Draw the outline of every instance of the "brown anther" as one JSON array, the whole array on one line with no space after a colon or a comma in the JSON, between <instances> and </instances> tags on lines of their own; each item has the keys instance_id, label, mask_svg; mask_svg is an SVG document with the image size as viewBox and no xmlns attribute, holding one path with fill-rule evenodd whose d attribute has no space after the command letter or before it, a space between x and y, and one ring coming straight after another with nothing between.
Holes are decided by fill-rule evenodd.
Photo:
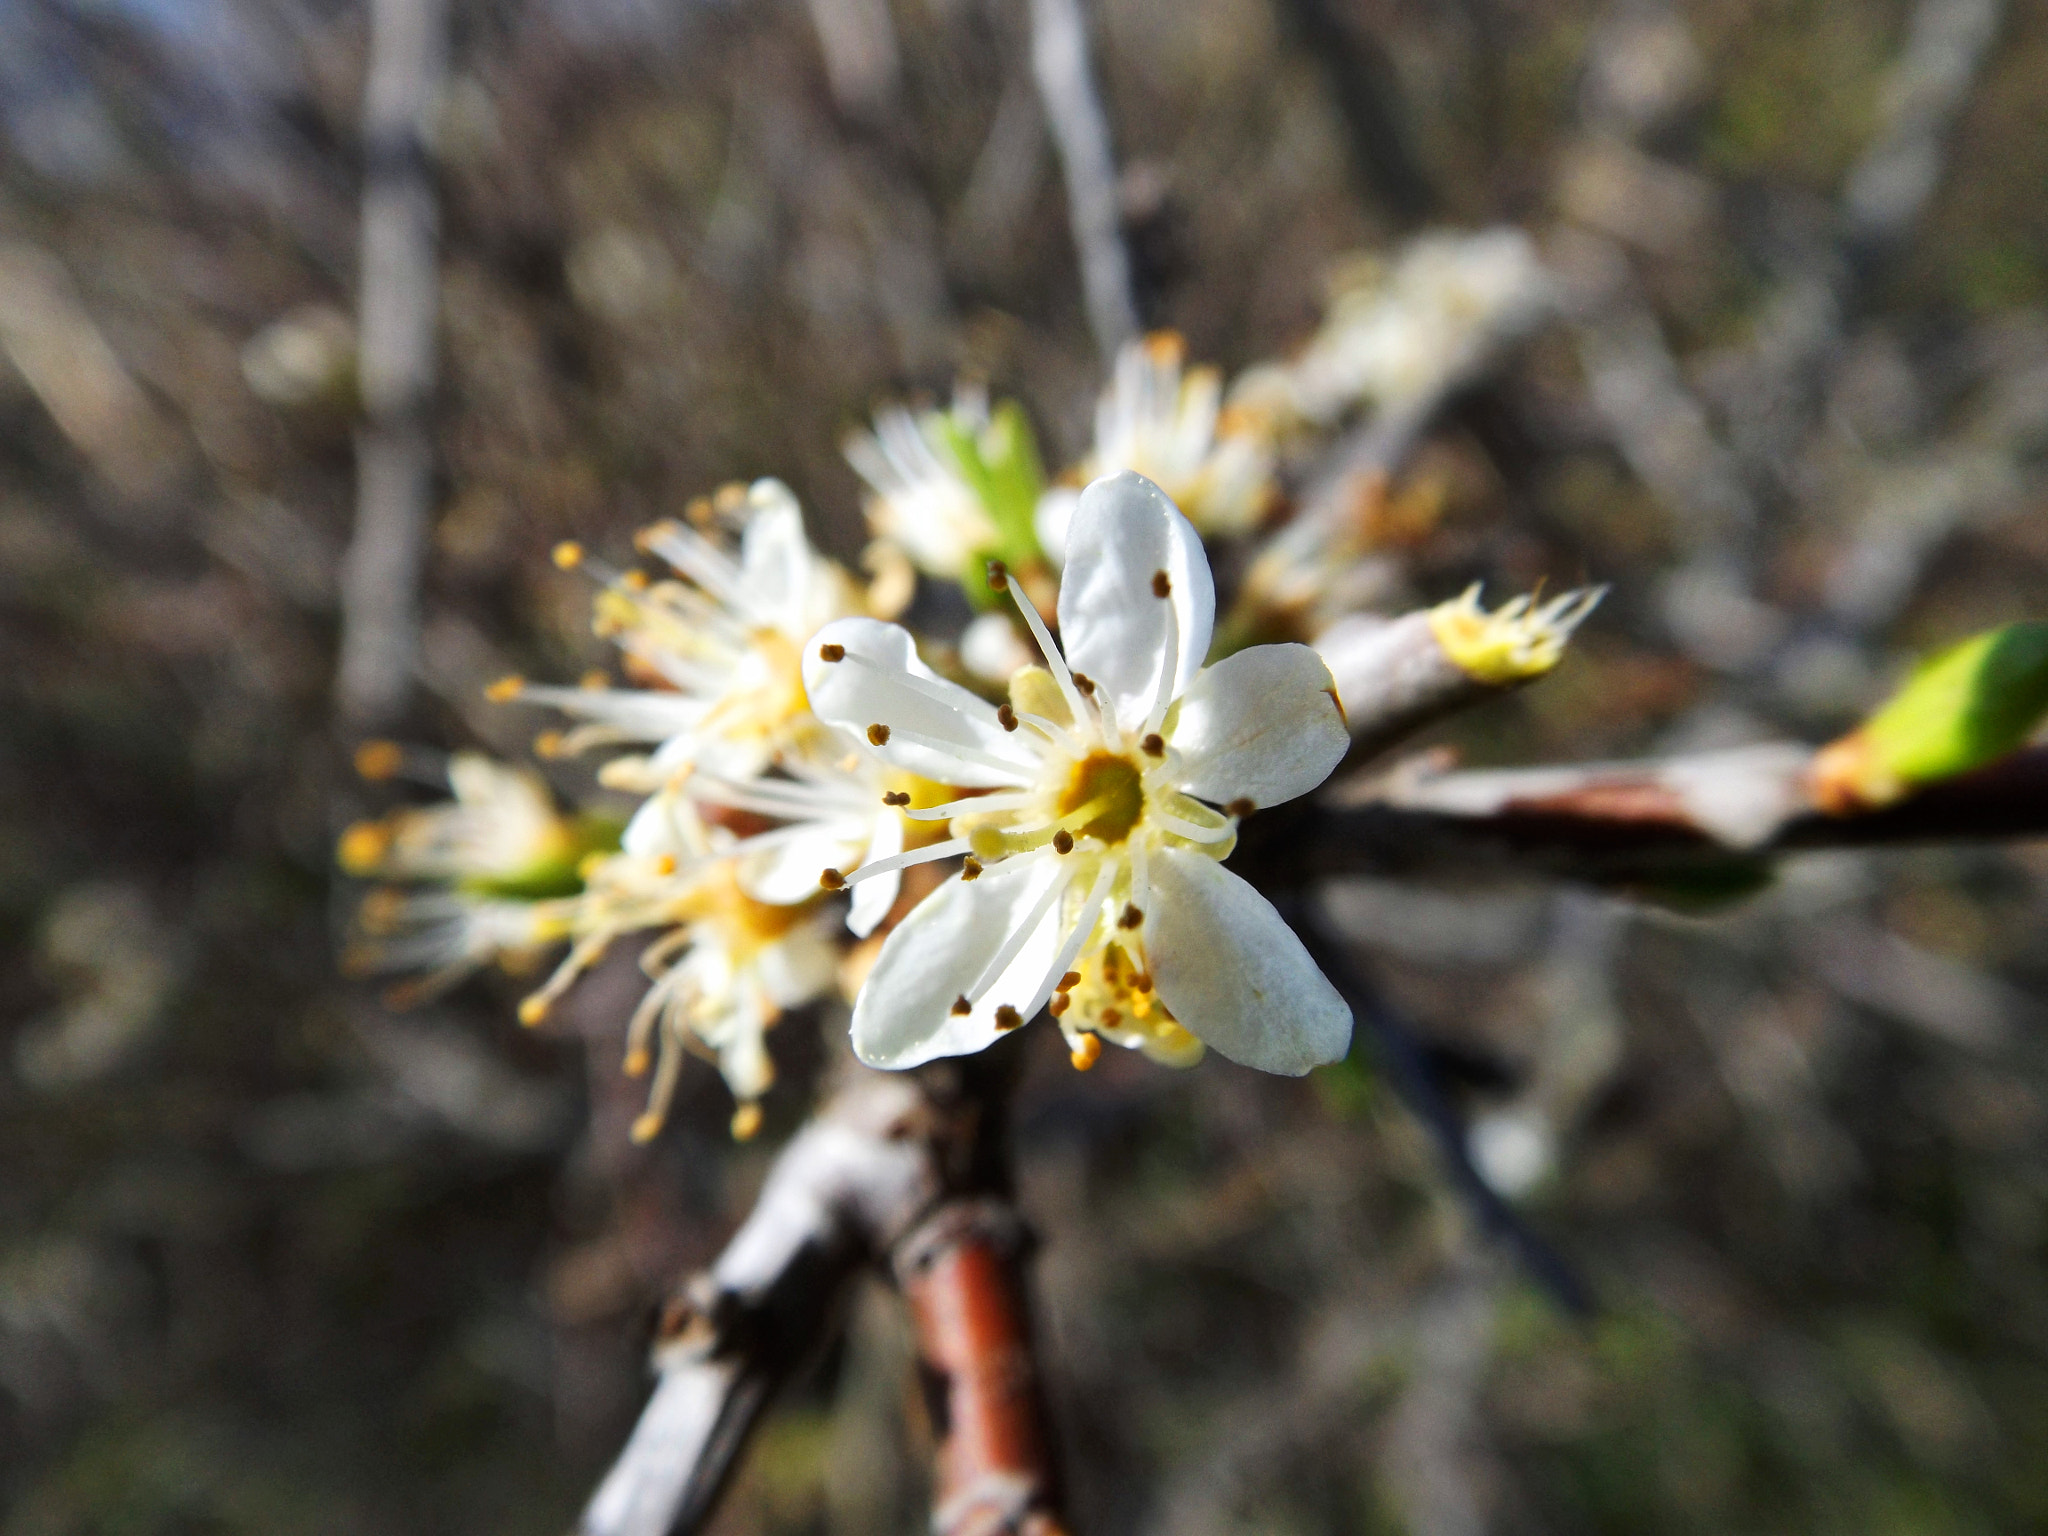
<instances>
[{"instance_id":1,"label":"brown anther","mask_svg":"<svg viewBox=\"0 0 2048 1536\"><path fill-rule=\"evenodd\" d=\"M966 1016L972 1012L972 1005L963 993L962 995L957 996L950 1010L952 1016Z\"/></svg>"},{"instance_id":2,"label":"brown anther","mask_svg":"<svg viewBox=\"0 0 2048 1536\"><path fill-rule=\"evenodd\" d=\"M1113 1027L1121 1023L1122 1015L1120 1011L1114 1008L1106 1008L1101 1016L1104 1025Z\"/></svg>"},{"instance_id":3,"label":"brown anther","mask_svg":"<svg viewBox=\"0 0 2048 1536\"><path fill-rule=\"evenodd\" d=\"M1057 993L1048 1001L1048 1008L1051 1015L1056 1018L1062 1016L1071 1005L1071 999L1066 993Z\"/></svg>"},{"instance_id":4,"label":"brown anther","mask_svg":"<svg viewBox=\"0 0 2048 1536\"><path fill-rule=\"evenodd\" d=\"M645 572L638 570L629 570L620 575L620 584L628 590L636 593L646 591L650 584L650 579Z\"/></svg>"},{"instance_id":5,"label":"brown anther","mask_svg":"<svg viewBox=\"0 0 2048 1536\"><path fill-rule=\"evenodd\" d=\"M1100 1037L1090 1032L1083 1035L1070 1051L1070 1059L1075 1070L1086 1072L1091 1069L1101 1057L1102 1047Z\"/></svg>"},{"instance_id":6,"label":"brown anther","mask_svg":"<svg viewBox=\"0 0 2048 1536\"><path fill-rule=\"evenodd\" d=\"M845 646L835 643L826 643L820 645L818 652L820 659L828 663L836 663L843 660L846 654Z\"/></svg>"},{"instance_id":7,"label":"brown anther","mask_svg":"<svg viewBox=\"0 0 2048 1536\"><path fill-rule=\"evenodd\" d=\"M1008 587L1009 573L1005 562L999 559L993 559L988 562L986 570L987 583L992 590L1005 591Z\"/></svg>"},{"instance_id":8,"label":"brown anther","mask_svg":"<svg viewBox=\"0 0 2048 1536\"><path fill-rule=\"evenodd\" d=\"M999 1031L1008 1032L1021 1026L1024 1021L1018 1009L1011 1005L1006 1004L997 1007L994 1024Z\"/></svg>"},{"instance_id":9,"label":"brown anther","mask_svg":"<svg viewBox=\"0 0 2048 1536\"><path fill-rule=\"evenodd\" d=\"M1083 694L1092 698L1096 691L1096 684L1084 673L1074 670L1071 674L1074 684Z\"/></svg>"},{"instance_id":10,"label":"brown anther","mask_svg":"<svg viewBox=\"0 0 2048 1536\"><path fill-rule=\"evenodd\" d=\"M879 747L884 745L889 741L891 732L887 725L879 723L874 723L867 728L866 735L869 742L873 745Z\"/></svg>"},{"instance_id":11,"label":"brown anther","mask_svg":"<svg viewBox=\"0 0 2048 1536\"><path fill-rule=\"evenodd\" d=\"M1074 838L1070 832L1063 828L1055 832L1052 843L1057 854L1064 855L1071 853L1074 846Z\"/></svg>"},{"instance_id":12,"label":"brown anther","mask_svg":"<svg viewBox=\"0 0 2048 1536\"><path fill-rule=\"evenodd\" d=\"M1127 904L1117 919L1117 927L1128 930L1135 929L1142 925L1144 918L1142 911L1133 904Z\"/></svg>"},{"instance_id":13,"label":"brown anther","mask_svg":"<svg viewBox=\"0 0 2048 1536\"><path fill-rule=\"evenodd\" d=\"M363 779L374 782L390 779L400 772L404 764L404 751L396 743L388 740L369 740L358 746L353 759L355 770Z\"/></svg>"},{"instance_id":14,"label":"brown anther","mask_svg":"<svg viewBox=\"0 0 2048 1536\"><path fill-rule=\"evenodd\" d=\"M1240 818L1250 815L1257 809L1255 802L1248 797L1239 797L1230 801L1224 808L1227 814Z\"/></svg>"},{"instance_id":15,"label":"brown anther","mask_svg":"<svg viewBox=\"0 0 2048 1536\"><path fill-rule=\"evenodd\" d=\"M836 891L844 888L846 884L845 876L838 869L828 867L823 870L819 878L819 883L822 888L828 891Z\"/></svg>"},{"instance_id":16,"label":"brown anther","mask_svg":"<svg viewBox=\"0 0 2048 1536\"><path fill-rule=\"evenodd\" d=\"M1141 994L1149 993L1154 985L1149 973L1137 973L1130 978L1129 983L1131 990Z\"/></svg>"},{"instance_id":17,"label":"brown anther","mask_svg":"<svg viewBox=\"0 0 2048 1536\"><path fill-rule=\"evenodd\" d=\"M883 796L883 804L891 806L908 806L911 802L911 797L907 792L895 791L887 791Z\"/></svg>"},{"instance_id":18,"label":"brown anther","mask_svg":"<svg viewBox=\"0 0 2048 1536\"><path fill-rule=\"evenodd\" d=\"M1148 755L1154 757L1162 757L1165 750L1165 744L1162 736L1158 733L1150 733L1144 737L1141 745L1144 752Z\"/></svg>"},{"instance_id":19,"label":"brown anther","mask_svg":"<svg viewBox=\"0 0 2048 1536\"><path fill-rule=\"evenodd\" d=\"M1056 990L1062 994L1069 991L1081 982L1081 974L1075 971L1067 971L1057 984Z\"/></svg>"},{"instance_id":20,"label":"brown anther","mask_svg":"<svg viewBox=\"0 0 2048 1536\"><path fill-rule=\"evenodd\" d=\"M1163 568L1153 574L1151 581L1151 587L1155 597L1163 600L1170 597L1172 589L1169 575Z\"/></svg>"},{"instance_id":21,"label":"brown anther","mask_svg":"<svg viewBox=\"0 0 2048 1536\"><path fill-rule=\"evenodd\" d=\"M980 861L969 855L963 861L961 876L962 881L971 881L979 877L983 871L983 866Z\"/></svg>"},{"instance_id":22,"label":"brown anther","mask_svg":"<svg viewBox=\"0 0 2048 1536\"><path fill-rule=\"evenodd\" d=\"M1010 704L1005 703L1000 705L997 712L999 722L1005 731L1013 732L1019 728L1019 722L1015 712Z\"/></svg>"}]
</instances>

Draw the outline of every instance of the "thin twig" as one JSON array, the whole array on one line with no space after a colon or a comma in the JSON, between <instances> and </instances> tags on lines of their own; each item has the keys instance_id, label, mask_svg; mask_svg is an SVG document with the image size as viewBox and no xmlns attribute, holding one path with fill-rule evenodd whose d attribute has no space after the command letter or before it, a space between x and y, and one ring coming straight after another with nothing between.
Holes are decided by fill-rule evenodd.
<instances>
[{"instance_id":1,"label":"thin twig","mask_svg":"<svg viewBox=\"0 0 2048 1536\"><path fill-rule=\"evenodd\" d=\"M438 213L427 146L429 118L440 96L447 54L447 0L373 0L363 133L364 175L359 286L359 382L364 418L357 437L358 491L356 527L341 573L342 635L336 699L343 718L359 730L390 722L406 704L419 642L418 590L424 555L434 460L427 422L435 378Z\"/></svg>"},{"instance_id":2,"label":"thin twig","mask_svg":"<svg viewBox=\"0 0 2048 1536\"><path fill-rule=\"evenodd\" d=\"M1033 71L1063 168L1072 230L1077 248L1089 322L1101 355L1108 360L1139 331L1140 322L1132 290L1129 256L1122 237L1116 175L1107 122L1091 75L1086 26L1078 0L1031 0Z\"/></svg>"}]
</instances>

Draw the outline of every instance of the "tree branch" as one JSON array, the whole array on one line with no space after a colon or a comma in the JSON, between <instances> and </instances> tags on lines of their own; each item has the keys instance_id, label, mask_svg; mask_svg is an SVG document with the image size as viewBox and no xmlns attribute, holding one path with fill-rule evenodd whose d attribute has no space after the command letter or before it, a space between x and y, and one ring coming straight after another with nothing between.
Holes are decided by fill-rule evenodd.
<instances>
[{"instance_id":1,"label":"tree branch","mask_svg":"<svg viewBox=\"0 0 2048 1536\"><path fill-rule=\"evenodd\" d=\"M342 634L336 698L343 718L359 730L386 724L403 709L411 683L419 637L418 590L425 549L434 460L427 419L435 380L438 214L427 145L429 116L437 103L447 63L447 0L373 0L363 128L364 182L360 255L358 369L364 419L357 435L358 494L356 526L341 572Z\"/></svg>"},{"instance_id":2,"label":"tree branch","mask_svg":"<svg viewBox=\"0 0 2048 1536\"><path fill-rule=\"evenodd\" d=\"M1621 881L1760 867L1775 857L1801 851L1927 841L2020 838L2048 834L2048 747L2030 747L1984 769L1927 787L1881 810L1831 816L1818 810L1809 780L1812 749L1783 743L1673 759L1499 771L1443 772L1413 763L1290 817L1266 812L1248 822L1233 868L1264 885L1283 886L1347 873L1516 868L1568 878Z\"/></svg>"},{"instance_id":3,"label":"tree branch","mask_svg":"<svg viewBox=\"0 0 2048 1536\"><path fill-rule=\"evenodd\" d=\"M1132 291L1129 257L1122 238L1115 169L1107 122L1090 72L1086 26L1078 0L1031 0L1033 71L1064 173L1071 226L1077 248L1089 321L1100 353L1108 360L1139 331L1140 322Z\"/></svg>"}]
</instances>

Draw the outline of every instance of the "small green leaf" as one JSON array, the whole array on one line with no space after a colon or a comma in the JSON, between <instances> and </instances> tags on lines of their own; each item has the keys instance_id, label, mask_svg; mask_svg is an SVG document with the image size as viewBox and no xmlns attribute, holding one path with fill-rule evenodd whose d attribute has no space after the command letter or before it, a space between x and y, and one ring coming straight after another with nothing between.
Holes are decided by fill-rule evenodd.
<instances>
[{"instance_id":1,"label":"small green leaf","mask_svg":"<svg viewBox=\"0 0 2048 1536\"><path fill-rule=\"evenodd\" d=\"M2048 621L2011 624L1968 639L1923 663L1897 692L1856 731L1824 749L1814 764L1815 797L1825 808L1839 812L1882 806L1915 788L1983 767L2022 746L2048 713Z\"/></svg>"}]
</instances>

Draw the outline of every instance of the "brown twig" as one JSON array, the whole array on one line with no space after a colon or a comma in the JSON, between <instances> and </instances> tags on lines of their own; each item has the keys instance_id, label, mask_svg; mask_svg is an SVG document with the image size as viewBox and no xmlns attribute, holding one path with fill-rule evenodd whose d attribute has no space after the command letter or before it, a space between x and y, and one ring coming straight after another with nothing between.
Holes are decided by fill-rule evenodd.
<instances>
[{"instance_id":1,"label":"brown twig","mask_svg":"<svg viewBox=\"0 0 2048 1536\"><path fill-rule=\"evenodd\" d=\"M1061 1536L1064 1528L1055 1512L1057 1489L1020 1265L1029 1237L1008 1202L969 1197L946 1202L895 1250L894 1269L912 1314L929 1411L938 1436L932 1520L933 1536Z\"/></svg>"},{"instance_id":2,"label":"brown twig","mask_svg":"<svg viewBox=\"0 0 2048 1536\"><path fill-rule=\"evenodd\" d=\"M870 1260L889 1264L909 1301L939 1449L934 1531L941 1536L1059 1536L1055 1492L1022 1276L1028 1234L1007 1196L999 1084L978 1069L943 1065L912 1076L857 1071L782 1152L753 1210L709 1272L688 1282L668 1309L654 1353L661 1377L632 1435L583 1514L580 1536L677 1536L697 1530L709 1515L750 1431L782 1381L820 1348L838 1319L849 1283Z\"/></svg>"},{"instance_id":3,"label":"brown twig","mask_svg":"<svg viewBox=\"0 0 2048 1536\"><path fill-rule=\"evenodd\" d=\"M1927 787L1883 809L1831 816L1818 810L1809 781L1810 748L1784 743L1664 760L1499 771L1443 772L1414 764L1373 781L1339 790L1323 805L1265 813L1249 822L1232 866L1262 885L1281 887L1348 873L1435 873L1507 869L1605 881L1653 880L1760 869L1777 856L1804 851L1929 841L2025 838L2048 834L2048 747L2031 747L1983 769Z\"/></svg>"},{"instance_id":4,"label":"brown twig","mask_svg":"<svg viewBox=\"0 0 2048 1536\"><path fill-rule=\"evenodd\" d=\"M428 152L429 117L438 102L447 62L447 0L373 0L363 128L364 182L360 254L358 366L363 419L357 438L357 519L341 575L342 629L336 700L343 718L359 730L385 725L402 710L410 688L419 638L418 590L425 549L434 460L427 419L435 377L438 212Z\"/></svg>"}]
</instances>

